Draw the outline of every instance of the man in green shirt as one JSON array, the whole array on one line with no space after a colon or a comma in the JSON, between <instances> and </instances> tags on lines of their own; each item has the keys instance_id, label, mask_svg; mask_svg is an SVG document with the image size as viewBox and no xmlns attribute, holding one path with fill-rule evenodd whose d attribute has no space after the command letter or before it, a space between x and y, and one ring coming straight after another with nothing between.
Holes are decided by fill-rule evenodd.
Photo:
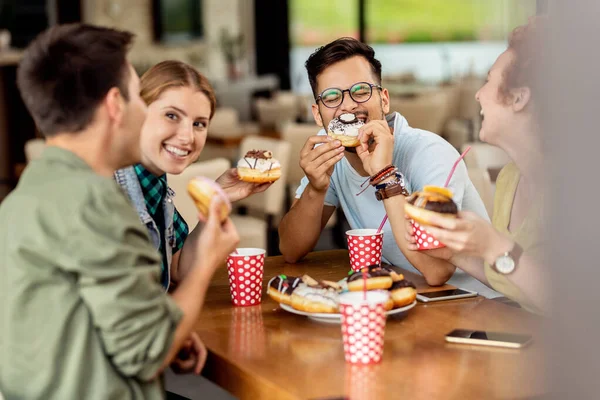
<instances>
[{"instance_id":1,"label":"man in green shirt","mask_svg":"<svg viewBox=\"0 0 600 400\"><path fill-rule=\"evenodd\" d=\"M139 133L147 110L139 95L139 78L125 57L133 36L129 33L86 25L76 24L54 27L42 34L29 46L19 67L17 81L23 99L38 127L46 136L48 146L40 160L30 163L17 187L0 206L0 391L8 399L163 399L165 394L160 378L163 369L174 361L183 343L188 340L199 315L210 278L239 241L236 230L229 220L224 224L210 217L197 241L195 267L170 298L159 285L160 259L136 213L112 177L115 170L139 161Z\"/></svg>"}]
</instances>

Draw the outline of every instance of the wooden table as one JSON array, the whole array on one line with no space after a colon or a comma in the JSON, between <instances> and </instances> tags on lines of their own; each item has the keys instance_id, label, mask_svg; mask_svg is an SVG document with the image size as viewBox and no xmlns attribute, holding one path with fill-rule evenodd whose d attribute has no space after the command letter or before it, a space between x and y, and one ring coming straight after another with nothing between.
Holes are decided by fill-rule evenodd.
<instances>
[{"instance_id":1,"label":"wooden table","mask_svg":"<svg viewBox=\"0 0 600 400\"><path fill-rule=\"evenodd\" d=\"M203 374L241 399L331 399L348 397L352 399L493 399L534 397L544 393L542 373L543 357L541 331L543 320L520 309L480 297L429 304L417 304L403 319L387 318L384 353L381 365L369 367L353 367L345 363L340 326L320 323L284 311L265 294L261 305L252 307L233 307L230 300L226 268L216 274L210 287L203 312L196 328L210 354ZM291 276L307 273L318 279L340 280L349 270L348 253L342 250L311 253L302 264L286 264L281 257L270 257L266 260L264 286L272 276L283 273ZM533 334L535 339L533 345L521 350L495 349L444 343L444 334L456 328L491 330ZM431 290L420 276L403 271L406 277L415 283L419 291Z\"/></svg>"}]
</instances>

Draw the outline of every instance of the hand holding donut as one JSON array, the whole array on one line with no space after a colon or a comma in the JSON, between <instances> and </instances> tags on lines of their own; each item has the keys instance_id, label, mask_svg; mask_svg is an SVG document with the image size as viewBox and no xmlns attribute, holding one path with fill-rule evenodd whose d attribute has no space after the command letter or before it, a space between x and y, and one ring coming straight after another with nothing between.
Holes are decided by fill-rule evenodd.
<instances>
[{"instance_id":1,"label":"hand holding donut","mask_svg":"<svg viewBox=\"0 0 600 400\"><path fill-rule=\"evenodd\" d=\"M393 130L388 125L386 120L372 120L359 129L359 136L360 144L356 149L357 154L363 163L363 167L368 174L372 175L393 163L392 162L394 143ZM374 143L369 145L372 138Z\"/></svg>"},{"instance_id":2,"label":"hand holding donut","mask_svg":"<svg viewBox=\"0 0 600 400\"><path fill-rule=\"evenodd\" d=\"M334 140L327 136L321 135L310 137L305 144L300 153L300 166L305 173L309 181L310 186L317 192L324 192L328 189L335 164L344 157L344 148L339 140Z\"/></svg>"}]
</instances>

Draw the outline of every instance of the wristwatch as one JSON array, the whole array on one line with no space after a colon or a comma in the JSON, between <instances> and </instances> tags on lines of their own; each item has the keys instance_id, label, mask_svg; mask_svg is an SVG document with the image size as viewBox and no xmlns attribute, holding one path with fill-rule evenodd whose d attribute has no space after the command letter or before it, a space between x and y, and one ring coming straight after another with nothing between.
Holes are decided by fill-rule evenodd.
<instances>
[{"instance_id":1,"label":"wristwatch","mask_svg":"<svg viewBox=\"0 0 600 400\"><path fill-rule=\"evenodd\" d=\"M381 201L388 198L398 195L404 195L406 196L404 187L399 183L394 183L376 190L375 195L377 200Z\"/></svg>"},{"instance_id":2,"label":"wristwatch","mask_svg":"<svg viewBox=\"0 0 600 400\"><path fill-rule=\"evenodd\" d=\"M387 198L392 197L398 195L408 196L410 194L406 188L404 176L400 173L396 172L395 176L395 180L388 182L375 185L376 192L375 193L377 200L381 201Z\"/></svg>"},{"instance_id":3,"label":"wristwatch","mask_svg":"<svg viewBox=\"0 0 600 400\"><path fill-rule=\"evenodd\" d=\"M516 241L513 248L510 252L506 252L497 258L493 266L494 270L499 273L505 275L511 274L516 269L516 265L519 259L523 252L522 248Z\"/></svg>"}]
</instances>

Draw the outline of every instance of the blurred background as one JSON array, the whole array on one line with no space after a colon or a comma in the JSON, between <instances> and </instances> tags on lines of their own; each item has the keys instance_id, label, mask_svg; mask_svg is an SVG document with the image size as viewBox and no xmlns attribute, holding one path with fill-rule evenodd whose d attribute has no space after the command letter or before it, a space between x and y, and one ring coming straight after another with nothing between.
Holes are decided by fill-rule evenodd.
<instances>
[{"instance_id":1,"label":"blurred background","mask_svg":"<svg viewBox=\"0 0 600 400\"><path fill-rule=\"evenodd\" d=\"M479 107L474 98L495 58L506 48L508 35L514 27L526 23L529 17L547 12L547 0L109 0L0 0L0 202L16 184L27 163L38 156L45 144L23 105L15 85L15 73L23 49L40 32L53 24L79 21L129 30L137 35L130 59L140 74L156 63L166 59L177 59L193 65L210 79L218 97L218 108L209 130L208 141L199 160L182 176L168 178L178 195L176 202L184 217L194 226L196 212L185 194L185 184L189 176L201 174L216 178L250 148L269 148L282 163L285 175L268 192L239 204L234 218L242 237L241 246L266 247L270 255L278 254L277 224L289 207L303 173L298 164L298 153L307 138L318 131L310 112L313 99L304 67L307 58L316 48L342 36L352 36L373 46L383 66L383 84L391 94L391 109L404 115L412 126L429 130L442 136L459 150L470 144L473 148L466 160L470 175L491 214L496 173L509 160L501 151L478 141ZM345 247L344 232L347 226L341 212L330 222L316 249Z\"/></svg>"}]
</instances>

